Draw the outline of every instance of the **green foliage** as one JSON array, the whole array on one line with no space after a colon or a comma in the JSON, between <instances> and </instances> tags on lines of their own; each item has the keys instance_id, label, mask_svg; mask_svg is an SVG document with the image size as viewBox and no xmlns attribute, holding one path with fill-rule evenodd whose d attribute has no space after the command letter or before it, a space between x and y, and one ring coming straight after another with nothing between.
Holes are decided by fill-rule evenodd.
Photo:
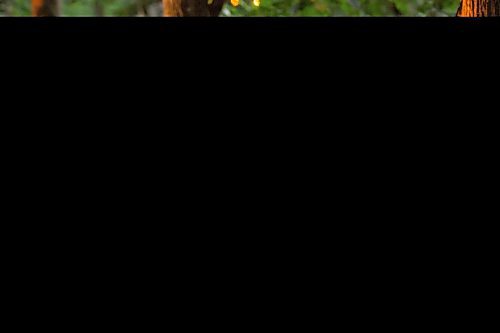
<instances>
[{"instance_id":1,"label":"green foliage","mask_svg":"<svg viewBox=\"0 0 500 333\"><path fill-rule=\"evenodd\" d=\"M226 6L224 10L223 14L227 16L454 16L461 0L261 0L261 7L255 7L247 0L237 7Z\"/></svg>"},{"instance_id":2,"label":"green foliage","mask_svg":"<svg viewBox=\"0 0 500 333\"><path fill-rule=\"evenodd\" d=\"M103 15L108 16L146 16L149 8L155 16L159 15L161 10L161 0L61 0L64 16L99 16ZM4 15L21 16L29 16L31 13L31 0L0 0L0 9Z\"/></svg>"},{"instance_id":3,"label":"green foliage","mask_svg":"<svg viewBox=\"0 0 500 333\"><path fill-rule=\"evenodd\" d=\"M454 16L458 7L460 0L261 0L258 7L250 0L240 0L238 6L233 6L229 3L225 5L221 16ZM113 16L156 16L161 15L161 0L61 0L63 4L63 10L64 16L96 16L100 15ZM17 16L30 16L30 0L0 0L0 15Z\"/></svg>"}]
</instances>

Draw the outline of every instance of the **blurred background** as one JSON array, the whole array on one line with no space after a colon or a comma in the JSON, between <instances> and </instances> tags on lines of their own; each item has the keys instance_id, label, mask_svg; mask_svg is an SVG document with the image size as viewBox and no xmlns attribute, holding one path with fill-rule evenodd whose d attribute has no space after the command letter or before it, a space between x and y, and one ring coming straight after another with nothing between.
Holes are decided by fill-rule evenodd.
<instances>
[{"instance_id":1,"label":"blurred background","mask_svg":"<svg viewBox=\"0 0 500 333\"><path fill-rule=\"evenodd\" d=\"M454 16L461 0L228 0L221 12L221 16ZM63 16L162 16L161 0L61 0ZM0 16L31 16L31 0L0 0Z\"/></svg>"}]
</instances>

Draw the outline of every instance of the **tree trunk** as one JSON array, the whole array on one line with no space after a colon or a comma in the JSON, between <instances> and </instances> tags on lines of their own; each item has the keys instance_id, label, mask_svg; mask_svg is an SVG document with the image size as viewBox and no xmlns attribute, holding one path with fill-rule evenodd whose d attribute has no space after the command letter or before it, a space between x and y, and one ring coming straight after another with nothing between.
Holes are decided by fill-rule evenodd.
<instances>
[{"instance_id":1,"label":"tree trunk","mask_svg":"<svg viewBox=\"0 0 500 333\"><path fill-rule=\"evenodd\" d=\"M105 12L104 7L101 1L99 0L94 0L94 13L96 17L100 17L105 16Z\"/></svg>"},{"instance_id":2,"label":"tree trunk","mask_svg":"<svg viewBox=\"0 0 500 333\"><path fill-rule=\"evenodd\" d=\"M464 17L479 17L496 16L500 16L500 0L462 0L459 8L457 12L457 16Z\"/></svg>"},{"instance_id":3,"label":"tree trunk","mask_svg":"<svg viewBox=\"0 0 500 333\"><path fill-rule=\"evenodd\" d=\"M32 0L32 15L35 16L59 16L60 14L60 1L58 0Z\"/></svg>"},{"instance_id":4,"label":"tree trunk","mask_svg":"<svg viewBox=\"0 0 500 333\"><path fill-rule=\"evenodd\" d=\"M214 16L215 17L219 15L222 10L223 6L226 1L227 0L214 0L209 6L209 8L210 16Z\"/></svg>"},{"instance_id":5,"label":"tree trunk","mask_svg":"<svg viewBox=\"0 0 500 333\"><path fill-rule=\"evenodd\" d=\"M218 16L224 4L225 0L163 0L164 16Z\"/></svg>"}]
</instances>

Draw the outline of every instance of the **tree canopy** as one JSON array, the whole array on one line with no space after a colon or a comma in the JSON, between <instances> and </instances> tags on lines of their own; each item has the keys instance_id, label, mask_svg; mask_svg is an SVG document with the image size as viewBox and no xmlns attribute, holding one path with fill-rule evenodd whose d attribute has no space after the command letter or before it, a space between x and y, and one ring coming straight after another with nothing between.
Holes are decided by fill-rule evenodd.
<instances>
[{"instance_id":1,"label":"tree canopy","mask_svg":"<svg viewBox=\"0 0 500 333\"><path fill-rule=\"evenodd\" d=\"M219 16L362 16L455 16L461 0L227 0ZM163 15L161 0L61 0L62 16L159 16ZM0 16L31 16L31 0L0 0Z\"/></svg>"}]
</instances>

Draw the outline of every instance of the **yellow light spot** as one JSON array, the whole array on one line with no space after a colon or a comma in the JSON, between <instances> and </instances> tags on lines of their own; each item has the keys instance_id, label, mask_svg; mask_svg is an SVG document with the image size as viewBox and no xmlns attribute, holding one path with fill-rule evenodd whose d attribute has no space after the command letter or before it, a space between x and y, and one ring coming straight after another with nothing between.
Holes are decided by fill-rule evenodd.
<instances>
[{"instance_id":1,"label":"yellow light spot","mask_svg":"<svg viewBox=\"0 0 500 333\"><path fill-rule=\"evenodd\" d=\"M208 5L212 4L214 0L208 0Z\"/></svg>"},{"instance_id":2,"label":"yellow light spot","mask_svg":"<svg viewBox=\"0 0 500 333\"><path fill-rule=\"evenodd\" d=\"M253 0L253 2L254 6L255 6L259 7L261 2L260 0Z\"/></svg>"},{"instance_id":3,"label":"yellow light spot","mask_svg":"<svg viewBox=\"0 0 500 333\"><path fill-rule=\"evenodd\" d=\"M239 6L240 2L239 0L231 0L231 4L236 7Z\"/></svg>"}]
</instances>

